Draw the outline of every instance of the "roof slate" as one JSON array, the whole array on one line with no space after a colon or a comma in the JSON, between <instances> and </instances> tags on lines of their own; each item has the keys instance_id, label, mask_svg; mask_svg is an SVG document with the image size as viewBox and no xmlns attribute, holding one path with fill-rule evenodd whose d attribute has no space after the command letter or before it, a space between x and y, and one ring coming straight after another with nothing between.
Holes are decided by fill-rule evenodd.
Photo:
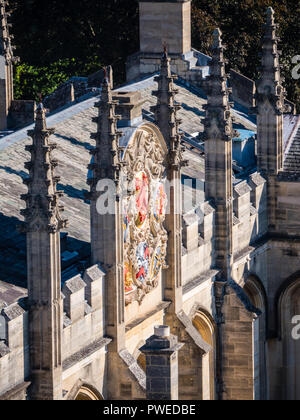
<instances>
[{"instance_id":1,"label":"roof slate","mask_svg":"<svg viewBox=\"0 0 300 420\"><path fill-rule=\"evenodd\" d=\"M94 105L100 98L92 97L48 117L47 122L49 128L54 126L56 131L51 140L59 145L53 155L58 161L57 175L61 176L61 181L58 185L58 189L65 192L62 202L65 208L65 217L69 220L68 237L69 250L79 252L79 260L84 260L89 252L90 233L89 204L85 199L85 193L88 189L87 180L88 174L87 165L91 162L90 150L94 145L94 140L90 140L90 134L96 131L96 125L91 118L97 116L97 110ZM17 232L16 227L23 220L19 211L26 206L19 196L27 191L21 180L29 176L24 169L24 162L28 161L30 157L25 150L25 145L30 144L31 140L27 136L27 127L0 139L0 280L26 287L26 245L25 236ZM201 119L204 115L203 105L207 102L201 91L186 85L181 79L176 83L179 90L176 100L183 105L178 115L182 120L181 128L184 133L184 139L192 145L195 149L185 151L184 158L189 160L189 166L184 169L183 173L186 178L199 179L203 190L204 172L204 160L200 155L194 136L203 130ZM145 100L143 114L146 120L151 120L150 107L155 104L156 99L152 95L152 91L157 87L153 76L139 82L126 85L116 90L125 92L139 90ZM238 109L234 113L237 123L249 130L256 130L252 119ZM76 264L71 266L65 266L64 281L77 274L80 270ZM127 133L122 141L127 141L125 137L132 135L132 131L124 129ZM189 193L194 194L192 188ZM199 200L203 200L201 193Z\"/></svg>"}]
</instances>

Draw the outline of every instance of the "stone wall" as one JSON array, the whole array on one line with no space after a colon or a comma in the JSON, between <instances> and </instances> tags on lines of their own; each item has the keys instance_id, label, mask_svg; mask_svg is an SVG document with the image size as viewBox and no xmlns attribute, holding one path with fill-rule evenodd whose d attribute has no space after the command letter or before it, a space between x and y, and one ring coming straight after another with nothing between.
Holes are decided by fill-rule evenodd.
<instances>
[{"instance_id":1,"label":"stone wall","mask_svg":"<svg viewBox=\"0 0 300 420\"><path fill-rule=\"evenodd\" d=\"M243 75L231 69L230 74L230 79L229 81L232 88L232 96L233 100L244 107L249 110L250 108L254 106L255 82Z\"/></svg>"},{"instance_id":2,"label":"stone wall","mask_svg":"<svg viewBox=\"0 0 300 420\"><path fill-rule=\"evenodd\" d=\"M296 236L300 236L300 221L299 217L300 207L300 179L297 174L281 174L279 177L279 181L276 186L276 194L277 198L276 207L276 234Z\"/></svg>"},{"instance_id":3,"label":"stone wall","mask_svg":"<svg viewBox=\"0 0 300 420\"><path fill-rule=\"evenodd\" d=\"M11 128L16 129L24 127L33 123L35 119L36 102L32 100L13 100L9 111L8 120L8 127Z\"/></svg>"},{"instance_id":4,"label":"stone wall","mask_svg":"<svg viewBox=\"0 0 300 420\"><path fill-rule=\"evenodd\" d=\"M225 323L222 328L223 354L223 379L225 384L223 398L226 400L252 400L254 396L253 361L252 342L252 333L253 315L247 311L239 300L234 292L230 290L225 297L224 306L224 313Z\"/></svg>"},{"instance_id":5,"label":"stone wall","mask_svg":"<svg viewBox=\"0 0 300 420\"><path fill-rule=\"evenodd\" d=\"M0 342L0 395L4 399L25 399L27 385L24 384L28 378L29 372L29 358L28 335L28 313L17 303L16 303L1 310L1 315L2 315L6 324L6 340Z\"/></svg>"},{"instance_id":6,"label":"stone wall","mask_svg":"<svg viewBox=\"0 0 300 420\"><path fill-rule=\"evenodd\" d=\"M104 287L105 275L99 266L94 266L86 270L83 277L77 276L67 281L64 285L62 290L64 297L64 325L62 342L63 356L64 361L74 354L100 339L104 337L105 333L105 324L104 305L103 301L104 297Z\"/></svg>"},{"instance_id":7,"label":"stone wall","mask_svg":"<svg viewBox=\"0 0 300 420\"><path fill-rule=\"evenodd\" d=\"M141 1L140 2L140 52L161 53L164 42L166 44L170 53L183 54L191 50L191 0L177 1L172 0L166 1Z\"/></svg>"},{"instance_id":8,"label":"stone wall","mask_svg":"<svg viewBox=\"0 0 300 420\"><path fill-rule=\"evenodd\" d=\"M244 250L252 243L254 243L261 237L266 234L268 226L267 211L267 190L266 181L257 173L250 176L250 180L241 182L234 187L234 202L233 206L234 212L233 241L233 247L235 255Z\"/></svg>"}]
</instances>

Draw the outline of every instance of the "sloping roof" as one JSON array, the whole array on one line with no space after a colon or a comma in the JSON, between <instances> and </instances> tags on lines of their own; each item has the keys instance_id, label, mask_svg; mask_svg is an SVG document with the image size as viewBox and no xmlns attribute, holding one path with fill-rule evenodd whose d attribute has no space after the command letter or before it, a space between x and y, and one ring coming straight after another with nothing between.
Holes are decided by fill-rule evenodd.
<instances>
[{"instance_id":1,"label":"sloping roof","mask_svg":"<svg viewBox=\"0 0 300 420\"><path fill-rule=\"evenodd\" d=\"M95 141L90 139L90 133L96 131L96 124L92 122L92 117L97 115L97 110L93 105L99 98L93 97L51 116L47 120L48 127L56 127L56 133L51 140L58 144L58 149L52 153L59 163L57 174L61 176L61 181L58 185L58 189L64 191L65 195L61 201L65 208L65 216L69 219L68 242L62 244L62 250L75 251L79 254L77 260L83 260L88 257L90 236L89 203L85 201L84 194L88 190L87 179L88 173L87 166L91 159L89 152ZM0 280L23 286L26 286L26 249L25 236L17 232L16 227L21 220L20 211L26 205L20 198L21 194L26 193L26 189L21 180L28 176L23 164L31 157L25 150L25 145L32 141L26 136L28 127L0 139ZM182 120L181 128L185 134L184 139L194 150L186 150L184 158L189 160L190 164L184 171L184 176L204 180L204 161L199 155L199 149L194 137L203 130L200 120L204 115L203 106L206 102L205 97L201 91L184 84L181 79L177 83L179 90L176 100L183 105L179 115ZM118 91L129 91L140 90L145 100L143 112L145 120L152 121L153 117L149 110L156 100L151 93L156 87L153 76L141 81L124 86ZM255 130L255 126L250 118L238 109L234 113L238 124L249 130ZM67 259L62 263L65 270L64 281L76 274L77 266L73 267Z\"/></svg>"},{"instance_id":2,"label":"sloping roof","mask_svg":"<svg viewBox=\"0 0 300 420\"><path fill-rule=\"evenodd\" d=\"M284 171L290 173L300 173L300 116L298 115L294 116L290 115L285 117L285 128L284 132L285 148L284 167Z\"/></svg>"},{"instance_id":3,"label":"sloping roof","mask_svg":"<svg viewBox=\"0 0 300 420\"><path fill-rule=\"evenodd\" d=\"M14 285L10 284L0 281L0 311L7 306L8 306L16 302L21 298L25 297L27 294L27 290L23 288L18 287Z\"/></svg>"}]
</instances>

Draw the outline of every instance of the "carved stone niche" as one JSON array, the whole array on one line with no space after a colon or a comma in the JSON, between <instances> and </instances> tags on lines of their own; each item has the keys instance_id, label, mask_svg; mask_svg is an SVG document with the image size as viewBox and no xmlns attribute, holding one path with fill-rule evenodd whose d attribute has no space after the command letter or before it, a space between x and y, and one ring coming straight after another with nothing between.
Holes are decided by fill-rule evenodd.
<instances>
[{"instance_id":1,"label":"carved stone niche","mask_svg":"<svg viewBox=\"0 0 300 420\"><path fill-rule=\"evenodd\" d=\"M125 301L126 305L136 301L140 303L146 295L159 285L160 271L165 268L168 235L164 227L165 215L167 204L167 196L165 190L166 169L165 169L167 150L163 137L157 128L152 124L148 123L139 128L129 143L124 154L124 160L126 164L123 168L123 179L128 184L122 199L123 207L124 273Z\"/></svg>"}]
</instances>

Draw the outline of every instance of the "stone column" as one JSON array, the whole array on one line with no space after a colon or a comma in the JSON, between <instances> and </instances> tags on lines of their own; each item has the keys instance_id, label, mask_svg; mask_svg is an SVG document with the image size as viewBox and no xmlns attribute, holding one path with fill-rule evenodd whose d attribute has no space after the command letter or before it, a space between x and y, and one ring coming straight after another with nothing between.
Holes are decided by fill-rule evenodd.
<instances>
[{"instance_id":1,"label":"stone column","mask_svg":"<svg viewBox=\"0 0 300 420\"><path fill-rule=\"evenodd\" d=\"M267 18L265 28L265 33L262 42L261 76L256 84L256 107L253 111L257 116L257 163L258 169L267 180L268 184L268 221L269 231L274 231L276 228L276 204L277 200L276 189L276 176L282 170L284 150L283 149L283 115L289 110L285 103L286 92L283 86L283 81L280 70L280 58L278 48L278 40L276 31L277 27L275 23L275 12L270 6L267 11Z\"/></svg>"},{"instance_id":2,"label":"stone column","mask_svg":"<svg viewBox=\"0 0 300 420\"><path fill-rule=\"evenodd\" d=\"M108 346L107 365L107 373L109 380L107 384L107 393L109 400L116 396L116 384L120 379L121 360L118 353L125 348L125 317L124 312L125 304L123 259L123 238L122 199L120 189L120 172L122 168L121 153L119 146L120 133L117 129L118 116L114 113L117 102L112 99L112 83L105 74L102 86L101 100L96 105L99 109L98 115L94 120L97 124L97 132L90 136L96 140L96 147L92 152L94 159L93 163L89 165L89 169L93 171L93 175L89 180L90 188L91 234L91 251L93 264L100 264L105 273L105 334L113 340ZM105 193L97 188L98 181L104 181L105 185L109 185L109 190L111 205L107 212L99 210L98 206Z\"/></svg>"},{"instance_id":3,"label":"stone column","mask_svg":"<svg viewBox=\"0 0 300 420\"><path fill-rule=\"evenodd\" d=\"M205 154L205 193L206 199L215 209L214 244L214 268L219 270L217 278L213 285L215 300L216 321L219 339L217 343L216 376L218 399L223 399L223 361L227 350L223 343L223 305L227 286L231 279L231 271L233 260L233 197L232 174L232 139L234 135L233 123L231 115L231 108L232 104L229 100L230 90L227 86L227 78L225 64L225 57L221 31L216 29L213 35L212 58L210 65L210 74L206 81L207 95L208 99L206 107L206 118L204 122Z\"/></svg>"},{"instance_id":4,"label":"stone column","mask_svg":"<svg viewBox=\"0 0 300 420\"><path fill-rule=\"evenodd\" d=\"M62 400L62 336L63 312L61 291L60 240L60 231L67 227L67 221L61 218L62 207L59 200L63 194L55 188L60 179L55 175L54 170L58 163L52 156L52 152L57 145L49 141L50 137L54 133L54 129L47 129L45 111L42 104L37 108L35 129L29 131L28 135L33 138L33 143L25 148L31 153L31 160L24 165L29 171L29 177L24 180L28 187L28 194L22 195L22 199L26 201L26 208L21 212L25 218L24 230L27 234L27 263L29 323L30 368L31 386L29 392L31 400Z\"/></svg>"},{"instance_id":5,"label":"stone column","mask_svg":"<svg viewBox=\"0 0 300 420\"><path fill-rule=\"evenodd\" d=\"M181 259L182 237L182 205L181 201L182 197L181 186L181 168L185 163L183 160L181 142L181 135L179 131L180 120L177 116L181 106L177 104L175 98L178 91L173 83L177 76L171 74L170 59L165 47L161 60L161 68L160 75L154 79L158 84L158 89L152 93L157 97L157 104L152 109L155 116L155 121L160 130L163 135L168 147L167 166L167 178L170 186L169 197L169 205L166 217L166 226L168 233L167 266L170 268L164 272L165 279L165 299L172 302L168 311L168 315L172 317L167 320L170 325L173 323L172 316L182 310L182 276Z\"/></svg>"},{"instance_id":6,"label":"stone column","mask_svg":"<svg viewBox=\"0 0 300 420\"><path fill-rule=\"evenodd\" d=\"M154 335L150 337L140 351L146 355L146 378L147 382L146 389L146 394L147 400L178 400L178 351L182 348L184 344L178 342L178 338L175 336L170 334L170 328L167 326L156 326L154 329Z\"/></svg>"}]
</instances>

